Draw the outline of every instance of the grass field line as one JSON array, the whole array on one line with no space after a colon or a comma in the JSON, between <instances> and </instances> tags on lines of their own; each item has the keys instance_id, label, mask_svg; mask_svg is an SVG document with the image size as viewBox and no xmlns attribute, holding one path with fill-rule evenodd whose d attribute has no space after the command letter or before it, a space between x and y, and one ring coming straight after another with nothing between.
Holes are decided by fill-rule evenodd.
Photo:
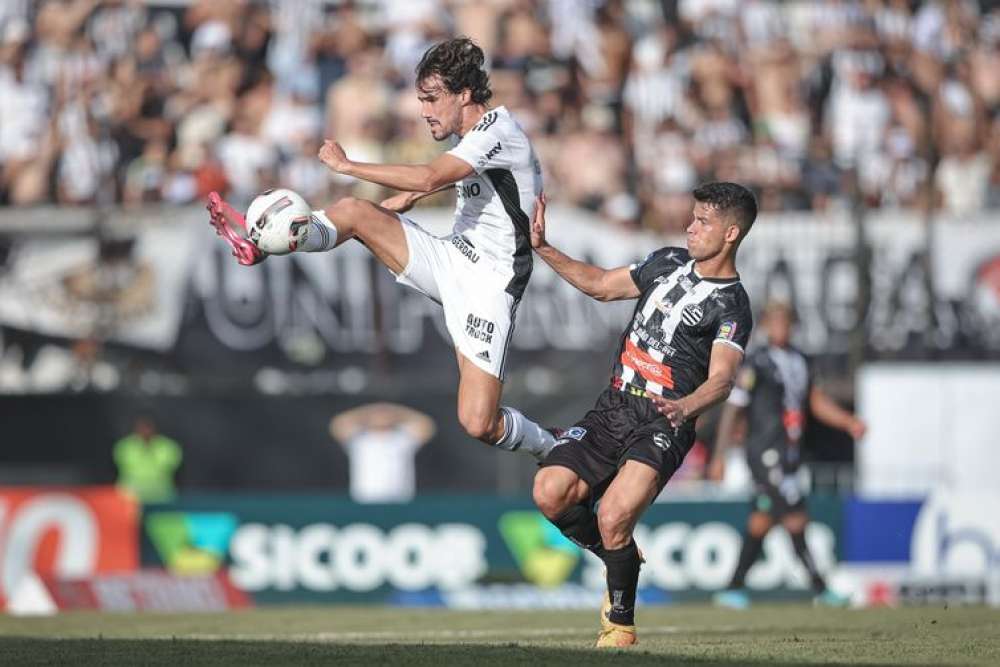
<instances>
[{"instance_id":1,"label":"grass field line","mask_svg":"<svg viewBox=\"0 0 1000 667\"><path fill-rule=\"evenodd\" d=\"M568 637L595 634L599 628L595 624L591 626L548 628L447 629L400 631L354 631L307 633L291 633L286 635L226 634L210 634L200 633L182 636L183 638L210 641L231 640L290 641L310 643L329 643L355 641L420 640L502 639L532 637ZM661 625L657 626L641 626L637 628L639 635L667 635L685 632L731 632L739 630L740 626L722 626L702 627ZM172 639L163 636L149 638Z\"/></svg>"}]
</instances>

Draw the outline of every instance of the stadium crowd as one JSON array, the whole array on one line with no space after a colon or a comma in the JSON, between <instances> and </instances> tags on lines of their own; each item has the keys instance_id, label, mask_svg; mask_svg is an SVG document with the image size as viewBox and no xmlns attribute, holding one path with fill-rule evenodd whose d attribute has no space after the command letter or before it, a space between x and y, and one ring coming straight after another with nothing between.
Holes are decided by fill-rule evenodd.
<instances>
[{"instance_id":1,"label":"stadium crowd","mask_svg":"<svg viewBox=\"0 0 1000 667\"><path fill-rule=\"evenodd\" d=\"M506 104L530 133L545 169L549 198L599 211L612 224L677 232L688 220L691 187L704 180L734 180L754 187L764 210L820 210L845 205L845 193L857 191L868 206L934 208L957 214L1000 205L1000 3L990 1L830 0L338 0L193 0L181 3L131 0L6 0L0 4L0 205L191 202L218 188L238 202L277 183L294 188L316 204L349 191L375 199L386 193L331 177L314 156L323 136L336 137L354 159L414 162L440 152L423 125L412 86L416 61L430 43L453 34L471 35L491 57L494 104Z\"/></svg>"}]
</instances>

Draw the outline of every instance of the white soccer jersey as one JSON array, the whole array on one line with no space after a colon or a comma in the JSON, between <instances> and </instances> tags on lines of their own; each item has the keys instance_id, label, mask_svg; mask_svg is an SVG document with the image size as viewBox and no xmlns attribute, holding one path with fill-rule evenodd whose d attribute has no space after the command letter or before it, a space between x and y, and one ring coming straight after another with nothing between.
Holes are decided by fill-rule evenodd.
<instances>
[{"instance_id":1,"label":"white soccer jersey","mask_svg":"<svg viewBox=\"0 0 1000 667\"><path fill-rule=\"evenodd\" d=\"M527 284L531 271L530 222L534 212L536 196L542 191L541 168L527 135L505 108L501 106L486 113L478 123L448 152L471 165L475 172L457 183L456 220L452 235L461 236L478 254L492 260L498 271L508 276L507 292L519 300Z\"/></svg>"}]
</instances>

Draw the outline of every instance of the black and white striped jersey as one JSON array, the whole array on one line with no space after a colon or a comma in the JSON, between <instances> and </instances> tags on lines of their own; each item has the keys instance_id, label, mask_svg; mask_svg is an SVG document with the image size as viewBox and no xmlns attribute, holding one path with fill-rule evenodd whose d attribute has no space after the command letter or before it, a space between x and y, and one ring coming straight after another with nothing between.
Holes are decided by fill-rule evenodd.
<instances>
[{"instance_id":1,"label":"black and white striped jersey","mask_svg":"<svg viewBox=\"0 0 1000 667\"><path fill-rule=\"evenodd\" d=\"M640 390L668 397L680 397L691 393L706 380L713 344L725 344L744 351L752 326L752 315L748 297L739 279L704 278L698 275L688 251L681 248L663 248L652 253L642 262L631 267L631 277L641 292L631 323L624 333L613 369L612 384L622 390Z\"/></svg>"},{"instance_id":2,"label":"black and white striped jersey","mask_svg":"<svg viewBox=\"0 0 1000 667\"><path fill-rule=\"evenodd\" d=\"M805 426L809 397L813 383L813 373L808 357L797 348L768 345L750 351L737 376L736 384L729 397L728 403L747 409L747 432L744 444L751 471L759 481L766 481L768 470L778 467L785 472L795 471L800 462L799 445Z\"/></svg>"}]
</instances>

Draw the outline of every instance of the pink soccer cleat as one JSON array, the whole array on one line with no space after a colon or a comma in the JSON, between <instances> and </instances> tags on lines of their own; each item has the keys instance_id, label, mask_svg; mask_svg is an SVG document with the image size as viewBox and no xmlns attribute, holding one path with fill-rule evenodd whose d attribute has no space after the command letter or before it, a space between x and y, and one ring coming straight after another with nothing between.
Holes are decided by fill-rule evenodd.
<instances>
[{"instance_id":1,"label":"pink soccer cleat","mask_svg":"<svg viewBox=\"0 0 1000 667\"><path fill-rule=\"evenodd\" d=\"M208 202L206 207L210 215L210 222L215 229L217 234L231 246L233 255L241 265L250 266L261 262L268 256L263 252L246 237L247 232L244 216L223 200L219 194L213 191L208 195Z\"/></svg>"}]
</instances>

